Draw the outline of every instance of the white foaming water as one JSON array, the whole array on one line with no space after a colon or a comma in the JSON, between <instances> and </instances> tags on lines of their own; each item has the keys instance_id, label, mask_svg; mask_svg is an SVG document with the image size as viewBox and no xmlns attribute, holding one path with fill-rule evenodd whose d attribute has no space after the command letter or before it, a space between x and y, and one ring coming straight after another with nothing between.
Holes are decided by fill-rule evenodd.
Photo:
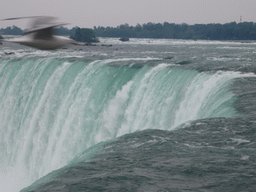
<instances>
[{"instance_id":1,"label":"white foaming water","mask_svg":"<svg viewBox=\"0 0 256 192\"><path fill-rule=\"evenodd\" d=\"M215 117L220 116L227 117L235 115L232 103L233 96L227 89L232 79L251 75L232 72L219 72L214 74L200 73L194 70L184 70L172 67L166 64L161 64L154 67L146 66L139 68L134 68L128 65L124 66L120 65L112 67L105 64L132 60L140 62L140 59L117 59L90 62L80 61L68 62L50 58L38 59L31 58L0 63L0 78L1 82L0 89L0 142L1 154L0 175L2 190L7 191L16 191L35 181L51 171L65 166L77 155L96 143L139 130L152 128L157 129L170 130L187 121L208 117Z\"/></svg>"},{"instance_id":2,"label":"white foaming water","mask_svg":"<svg viewBox=\"0 0 256 192\"><path fill-rule=\"evenodd\" d=\"M120 38L99 38L101 43L102 42L108 44L129 44L136 45L140 44L144 45L146 44L151 45L212 45L243 45L241 44L245 45L247 44L246 42L244 43L237 41L238 42L232 41L221 41L215 40L217 41L201 40L191 40L173 39L161 39L143 38L129 38L131 39L127 42L123 42L118 39ZM252 42L251 42L251 44L256 44Z\"/></svg>"},{"instance_id":3,"label":"white foaming water","mask_svg":"<svg viewBox=\"0 0 256 192\"><path fill-rule=\"evenodd\" d=\"M228 107L232 105L231 101L232 103L233 94L226 92L228 84L230 80L243 75L239 73L233 72L218 72L212 75L203 74L199 74L189 81L187 85L187 89L177 111L175 114L174 128L184 122L201 118L212 117L222 117L227 116L224 114L230 114L232 117L236 113L233 109ZM192 109L194 110L187 110Z\"/></svg>"},{"instance_id":4,"label":"white foaming water","mask_svg":"<svg viewBox=\"0 0 256 192\"><path fill-rule=\"evenodd\" d=\"M103 131L102 133L98 134L99 140L99 141L104 137L108 136L109 139L111 139L117 136L117 131L119 128L122 122L122 113L124 110L126 106L125 105L127 102L130 96L129 94L130 94L133 83L133 81L129 81L126 85L125 84L119 92L118 90L114 98L109 102L108 107L104 110L103 115L103 120L105 121L104 125L104 129L100 130Z\"/></svg>"}]
</instances>

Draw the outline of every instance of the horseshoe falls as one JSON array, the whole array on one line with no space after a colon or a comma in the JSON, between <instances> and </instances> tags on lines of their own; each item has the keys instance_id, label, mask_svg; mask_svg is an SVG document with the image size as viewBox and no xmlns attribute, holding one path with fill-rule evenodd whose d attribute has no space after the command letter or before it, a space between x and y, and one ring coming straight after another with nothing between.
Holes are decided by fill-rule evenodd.
<instances>
[{"instance_id":1,"label":"horseshoe falls","mask_svg":"<svg viewBox=\"0 0 256 192\"><path fill-rule=\"evenodd\" d=\"M154 40L150 44L144 39L133 39L128 43L121 43L113 38L102 38L101 42L114 45L110 47L72 47L68 49L48 52L10 44L1 45L0 74L0 185L3 191L118 191L123 190L139 191L198 190L214 191L219 190L229 191L249 190L255 188L255 108L256 95L255 88L255 43L206 41ZM7 49L15 53L11 55L4 54Z\"/></svg>"}]
</instances>

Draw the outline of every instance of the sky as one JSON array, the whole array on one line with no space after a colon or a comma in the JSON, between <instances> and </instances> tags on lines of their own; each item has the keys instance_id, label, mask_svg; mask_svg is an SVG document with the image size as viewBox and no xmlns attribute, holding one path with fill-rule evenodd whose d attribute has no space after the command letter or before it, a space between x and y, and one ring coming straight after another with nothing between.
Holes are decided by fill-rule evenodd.
<instances>
[{"instance_id":1,"label":"sky","mask_svg":"<svg viewBox=\"0 0 256 192\"><path fill-rule=\"evenodd\" d=\"M196 24L219 23L240 22L240 18L242 15L242 21L256 22L256 0L0 0L0 20L7 18L31 16L54 16L59 18L59 21L70 23L66 27L71 28L75 26L89 28L96 26L108 27L107 26L115 27L121 24L127 23L131 26L136 26L137 23L142 24L150 22L157 23L162 23L166 22L179 24L184 23L191 25ZM0 28L15 25L23 29L27 27L28 20L16 20L14 21L0 21Z\"/></svg>"}]
</instances>

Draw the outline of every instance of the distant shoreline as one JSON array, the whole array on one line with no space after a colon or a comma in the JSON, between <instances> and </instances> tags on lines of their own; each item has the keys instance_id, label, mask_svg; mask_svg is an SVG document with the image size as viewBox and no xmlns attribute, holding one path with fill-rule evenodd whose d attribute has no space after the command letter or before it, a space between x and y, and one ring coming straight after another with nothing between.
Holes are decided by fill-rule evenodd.
<instances>
[{"instance_id":1,"label":"distant shoreline","mask_svg":"<svg viewBox=\"0 0 256 192\"><path fill-rule=\"evenodd\" d=\"M239 41L243 40L245 41L256 40L256 23L250 22L246 22L238 23L234 22L223 24L201 24L189 25L184 23L182 24L177 24L165 22L163 23L152 23L151 22L142 25L138 24L135 26L130 26L127 24L123 24L116 27L101 27L103 26L94 27L93 30L97 37L114 37L119 38L123 37L132 38L141 38L164 39L176 39L209 40L216 40L235 41ZM0 29L0 35L21 35L25 31L15 26ZM63 27L55 29L55 33L59 35L63 35L68 36L73 35L77 27L70 29Z\"/></svg>"},{"instance_id":2,"label":"distant shoreline","mask_svg":"<svg viewBox=\"0 0 256 192\"><path fill-rule=\"evenodd\" d=\"M94 27L94 31L97 37L117 37L140 38L178 39L206 40L256 40L256 24L252 22L248 22L238 23L234 22L223 24L198 24L192 25L168 23L166 22L162 24L160 23L148 23L142 25L138 24L134 27L127 24L122 25L115 27Z\"/></svg>"}]
</instances>

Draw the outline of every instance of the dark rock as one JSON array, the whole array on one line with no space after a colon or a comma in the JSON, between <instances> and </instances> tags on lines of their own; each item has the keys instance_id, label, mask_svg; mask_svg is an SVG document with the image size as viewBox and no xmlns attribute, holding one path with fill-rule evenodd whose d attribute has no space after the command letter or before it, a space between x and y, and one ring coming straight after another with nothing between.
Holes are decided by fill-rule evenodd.
<instances>
[{"instance_id":1,"label":"dark rock","mask_svg":"<svg viewBox=\"0 0 256 192\"><path fill-rule=\"evenodd\" d=\"M112 47L112 45L110 44L103 44L100 46Z\"/></svg>"},{"instance_id":2,"label":"dark rock","mask_svg":"<svg viewBox=\"0 0 256 192\"><path fill-rule=\"evenodd\" d=\"M125 42L125 41L129 41L129 38L121 38L118 40Z\"/></svg>"},{"instance_id":3,"label":"dark rock","mask_svg":"<svg viewBox=\"0 0 256 192\"><path fill-rule=\"evenodd\" d=\"M96 46L96 44L92 44L91 42L88 42L83 45L85 46Z\"/></svg>"},{"instance_id":4,"label":"dark rock","mask_svg":"<svg viewBox=\"0 0 256 192\"><path fill-rule=\"evenodd\" d=\"M193 62L191 61L182 61L177 63L177 64L183 65L190 64Z\"/></svg>"},{"instance_id":5,"label":"dark rock","mask_svg":"<svg viewBox=\"0 0 256 192\"><path fill-rule=\"evenodd\" d=\"M16 53L13 52L5 52L5 55L12 55Z\"/></svg>"},{"instance_id":6,"label":"dark rock","mask_svg":"<svg viewBox=\"0 0 256 192\"><path fill-rule=\"evenodd\" d=\"M174 58L173 56L169 56L164 58L166 60L170 60Z\"/></svg>"}]
</instances>

